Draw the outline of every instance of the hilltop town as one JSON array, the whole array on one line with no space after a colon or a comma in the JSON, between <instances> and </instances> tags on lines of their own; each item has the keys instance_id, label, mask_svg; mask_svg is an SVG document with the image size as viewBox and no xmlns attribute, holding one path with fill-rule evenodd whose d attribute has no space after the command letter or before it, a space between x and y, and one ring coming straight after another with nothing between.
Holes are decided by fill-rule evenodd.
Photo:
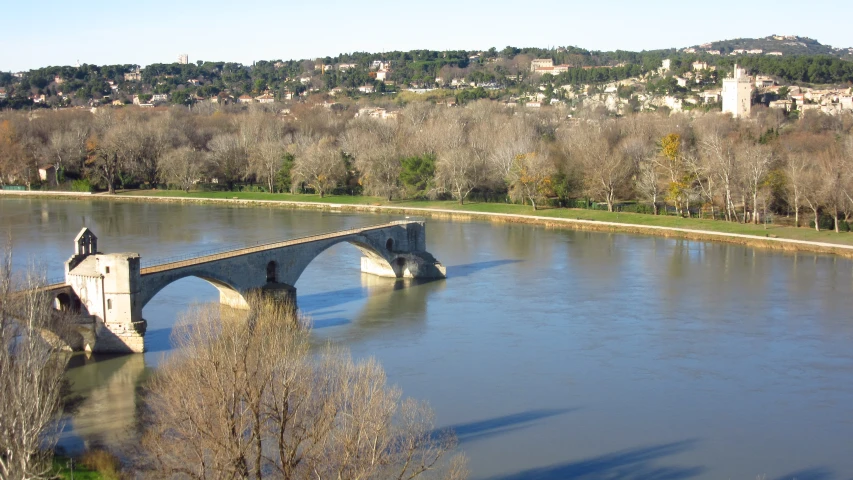
<instances>
[{"instance_id":1,"label":"hilltop town","mask_svg":"<svg viewBox=\"0 0 853 480\"><path fill-rule=\"evenodd\" d=\"M483 51L422 51L375 53L355 53L309 60L259 61L249 65L228 62L190 61L188 54L181 54L175 63L149 65L144 68L134 65L47 67L25 72L0 72L0 108L74 107L186 105L224 105L277 104L285 115L289 104L308 101L330 108L362 108L364 114L385 117L394 115L395 107L420 99L451 106L486 97L510 107L565 109L568 116L580 109L603 109L614 115L665 109L675 112L697 109L730 111L736 115L748 114L751 106L762 105L796 115L815 109L832 115L850 109L853 78L853 49L832 48L807 38L775 35L762 39L742 39L708 43L686 48L644 52L596 52L568 46L550 49L508 47ZM737 111L725 107L725 78L733 75L737 66L742 84L750 83L749 91L741 85L736 101L742 103Z\"/></svg>"}]
</instances>

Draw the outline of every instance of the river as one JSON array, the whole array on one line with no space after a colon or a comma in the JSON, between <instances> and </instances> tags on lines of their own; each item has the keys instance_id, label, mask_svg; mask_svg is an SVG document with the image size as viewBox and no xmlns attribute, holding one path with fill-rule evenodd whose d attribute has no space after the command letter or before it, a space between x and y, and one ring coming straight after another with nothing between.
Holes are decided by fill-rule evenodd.
<instances>
[{"instance_id":1,"label":"river","mask_svg":"<svg viewBox=\"0 0 853 480\"><path fill-rule=\"evenodd\" d=\"M339 244L317 257L297 283L299 306L314 319L314 341L319 345L329 341L347 346L357 358L375 356L404 394L431 402L439 425L455 428L474 478L505 479L684 479L849 479L853 474L853 261L829 256L769 252L732 245L650 237L547 229L535 226L428 220L427 247L447 268L448 279L424 283L378 278L360 274L358 250ZM62 275L62 264L72 253L74 237L85 224L99 236L99 249L106 252L133 251L147 259L380 223L400 217L295 211L277 208L1 198L0 233L12 232L16 268L25 268L30 258L46 268L50 277ZM69 370L75 391L87 398L68 424L61 443L72 451L85 445L112 444L132 439L138 386L171 348L168 336L178 314L194 302L217 301L218 291L204 281L190 277L166 287L145 307L148 352L143 355L75 357Z\"/></svg>"}]
</instances>

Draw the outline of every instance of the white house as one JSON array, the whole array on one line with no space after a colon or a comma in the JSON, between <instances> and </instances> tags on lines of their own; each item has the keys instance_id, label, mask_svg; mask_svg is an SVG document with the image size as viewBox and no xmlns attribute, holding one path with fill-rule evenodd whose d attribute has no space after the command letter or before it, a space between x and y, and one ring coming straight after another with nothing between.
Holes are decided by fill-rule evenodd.
<instances>
[{"instance_id":1,"label":"white house","mask_svg":"<svg viewBox=\"0 0 853 480\"><path fill-rule=\"evenodd\" d=\"M374 93L375 89L376 88L372 85L365 85L358 87L359 92L368 94L370 93Z\"/></svg>"}]
</instances>

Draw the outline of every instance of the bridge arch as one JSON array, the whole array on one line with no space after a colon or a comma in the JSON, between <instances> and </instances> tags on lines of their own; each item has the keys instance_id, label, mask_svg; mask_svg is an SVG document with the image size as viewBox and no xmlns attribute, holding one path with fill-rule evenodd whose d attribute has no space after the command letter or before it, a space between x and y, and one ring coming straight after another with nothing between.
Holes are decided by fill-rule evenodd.
<instances>
[{"instance_id":1,"label":"bridge arch","mask_svg":"<svg viewBox=\"0 0 853 480\"><path fill-rule=\"evenodd\" d=\"M281 282L293 287L307 267L324 252L330 248L345 243L353 246L362 254L362 271L369 267L369 273L391 277L399 277L403 276L406 260L401 256L404 254L393 252L394 239L388 235L387 239L384 235L374 239L364 235L354 235L327 240L321 245L315 245L309 255L304 255L279 277Z\"/></svg>"},{"instance_id":2,"label":"bridge arch","mask_svg":"<svg viewBox=\"0 0 853 480\"><path fill-rule=\"evenodd\" d=\"M171 284L179 280L190 277L195 277L205 281L217 289L220 295L220 303L226 304L235 308L249 308L244 293L227 279L222 276L210 271L203 271L192 269L187 269L183 271L169 272L169 275L161 275L143 278L144 287L141 292L138 300L140 309L144 308L158 293Z\"/></svg>"}]
</instances>

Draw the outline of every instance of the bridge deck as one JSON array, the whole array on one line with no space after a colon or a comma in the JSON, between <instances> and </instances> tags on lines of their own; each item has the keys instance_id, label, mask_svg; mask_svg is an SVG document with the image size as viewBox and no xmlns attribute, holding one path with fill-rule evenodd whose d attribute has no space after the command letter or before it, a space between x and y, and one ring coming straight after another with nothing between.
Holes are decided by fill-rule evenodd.
<instances>
[{"instance_id":1,"label":"bridge deck","mask_svg":"<svg viewBox=\"0 0 853 480\"><path fill-rule=\"evenodd\" d=\"M213 261L264 251L323 240L343 237L412 222L403 220L329 233L307 236L288 240L241 248L209 254L192 253L175 259L167 259L162 263L153 266L142 268L140 272L142 276L179 268L207 263Z\"/></svg>"}]
</instances>

